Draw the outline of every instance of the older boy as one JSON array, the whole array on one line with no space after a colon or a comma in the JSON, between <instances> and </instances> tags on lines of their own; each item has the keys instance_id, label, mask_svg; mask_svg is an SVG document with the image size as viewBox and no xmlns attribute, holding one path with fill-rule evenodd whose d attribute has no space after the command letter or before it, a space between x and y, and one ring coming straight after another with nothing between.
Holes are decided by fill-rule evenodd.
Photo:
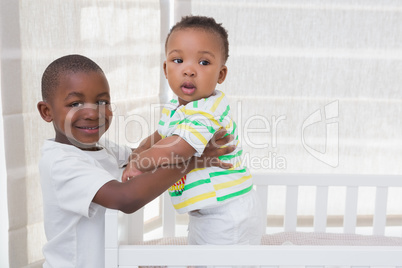
<instances>
[{"instance_id":1,"label":"older boy","mask_svg":"<svg viewBox=\"0 0 402 268\"><path fill-rule=\"evenodd\" d=\"M121 176L121 169L125 164L131 152L129 148L106 141L102 144L98 140L108 129L113 116L109 106L111 101L108 82L101 68L91 60L81 55L69 55L53 61L45 71L42 78L42 94L43 100L38 103L37 107L42 118L47 122L52 122L55 130L55 138L45 141L42 151L42 157L39 165L44 203L44 218L45 230L48 241L43 250L45 258L44 267L104 267L104 218L105 208L117 209L127 213L132 213L159 195L186 173L198 165L194 158L184 164L159 169L154 173L144 173L123 184L118 180ZM233 148L220 149L212 145L204 156L205 163L197 163L203 166L223 164L218 161L212 161L218 156L233 150ZM226 138L216 142L222 145L230 140Z\"/></svg>"}]
</instances>

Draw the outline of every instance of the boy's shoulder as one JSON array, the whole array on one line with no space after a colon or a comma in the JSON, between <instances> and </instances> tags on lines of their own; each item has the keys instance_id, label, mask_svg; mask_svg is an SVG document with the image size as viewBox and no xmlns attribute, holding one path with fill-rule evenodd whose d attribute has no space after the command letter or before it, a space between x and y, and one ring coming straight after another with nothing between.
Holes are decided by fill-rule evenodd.
<instances>
[{"instance_id":1,"label":"boy's shoulder","mask_svg":"<svg viewBox=\"0 0 402 268\"><path fill-rule=\"evenodd\" d=\"M54 154L58 155L63 154L82 154L82 151L76 147L71 145L67 145L62 143L57 142L53 139L49 139L44 141L42 148L42 155L50 154Z\"/></svg>"},{"instance_id":2,"label":"boy's shoulder","mask_svg":"<svg viewBox=\"0 0 402 268\"><path fill-rule=\"evenodd\" d=\"M74 146L60 143L53 140L54 139L48 139L50 140L45 140L41 150L41 157L39 165L42 166L52 167L54 163L58 162L62 162L64 163L69 161L69 159L73 159L77 161L83 161L85 158L85 162L88 158L85 152Z\"/></svg>"},{"instance_id":3,"label":"boy's shoulder","mask_svg":"<svg viewBox=\"0 0 402 268\"><path fill-rule=\"evenodd\" d=\"M103 140L103 142L98 144L104 149L97 151L84 151L72 145L62 144L51 139L44 142L41 152L41 157L39 164L40 169L47 170L50 172L55 168L60 170L60 167L68 168L72 166L91 166L102 167L106 162L114 163L118 166L123 166L127 161L131 153L131 149L127 146L120 146L117 144L108 140Z\"/></svg>"},{"instance_id":4,"label":"boy's shoulder","mask_svg":"<svg viewBox=\"0 0 402 268\"><path fill-rule=\"evenodd\" d=\"M52 160L69 157L72 157L90 159L94 158L96 152L86 151L82 150L72 145L69 145L57 142L53 139L49 139L44 141L41 151L42 154L42 158L46 158ZM126 156L126 155L131 153L131 149L126 146L121 146L109 140L105 139L101 139L99 142L100 146L105 149L104 151L112 155L117 156L122 155Z\"/></svg>"},{"instance_id":5,"label":"boy's shoulder","mask_svg":"<svg viewBox=\"0 0 402 268\"><path fill-rule=\"evenodd\" d=\"M62 144L51 139L49 140L45 140L41 150L41 157L39 163L39 168L41 175L41 180L44 178L50 178L54 172L59 173L58 170L63 170L64 173L70 170L72 166L77 167L77 163L81 165L85 163L89 163L90 159L86 156L85 156L84 152L74 146L70 145Z\"/></svg>"}]
</instances>

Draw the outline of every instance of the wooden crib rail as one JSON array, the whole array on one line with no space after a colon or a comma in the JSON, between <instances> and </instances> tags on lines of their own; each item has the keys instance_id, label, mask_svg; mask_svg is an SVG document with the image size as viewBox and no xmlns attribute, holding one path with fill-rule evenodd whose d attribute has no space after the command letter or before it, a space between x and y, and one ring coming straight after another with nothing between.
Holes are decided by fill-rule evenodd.
<instances>
[{"instance_id":1,"label":"wooden crib rail","mask_svg":"<svg viewBox=\"0 0 402 268\"><path fill-rule=\"evenodd\" d=\"M359 187L373 187L376 189L375 204L375 209L373 219L373 235L384 235L386 224L386 212L388 197L388 187L402 187L402 176L398 175L370 175L328 174L253 174L253 178L257 193L264 202L262 202L263 210L267 212L267 202L268 190L270 186L286 186L286 207L284 213L284 231L296 231L297 223L297 209L299 190L300 186L312 186L316 187L314 222L314 232L325 232L327 225L327 212L329 187L337 186L346 187L346 196L343 226L343 233L355 233L357 219L358 191ZM127 230L123 230L120 234L120 240L125 244L129 244L134 242L143 241L144 215L143 208L127 218L127 224L133 228ZM161 212L163 237L172 237L176 236L175 228L176 224L176 213L171 203L169 195L166 193L161 196L161 204L162 208Z\"/></svg>"},{"instance_id":2,"label":"wooden crib rail","mask_svg":"<svg viewBox=\"0 0 402 268\"><path fill-rule=\"evenodd\" d=\"M177 267L192 267L197 266L225 268L245 266L250 268L251 264L261 268L283 268L287 266L302 267L326 268L331 267L363 267L370 268L389 267L402 268L402 260L396 256L401 256L402 252L402 247L375 247L331 246L268 246L244 246L237 245L233 246L139 246L135 247L129 246L121 246L119 267L129 268L128 267L148 266ZM139 266L132 266L133 260L133 256L136 256L136 264ZM179 256L186 256L184 259ZM204 255L204 259L199 257Z\"/></svg>"},{"instance_id":3,"label":"wooden crib rail","mask_svg":"<svg viewBox=\"0 0 402 268\"><path fill-rule=\"evenodd\" d=\"M398 175L361 175L317 174L257 174L252 176L261 200L267 200L269 186L278 185L286 186L286 207L284 215L284 231L296 231L297 221L297 211L298 191L300 186L316 186L316 197L314 219L314 232L325 232L327 221L328 189L332 186L342 186L346 187L346 193L345 210L343 228L343 233L355 233L356 229L358 197L358 191L359 187L375 187L376 189L374 218L373 223L373 235L384 235L386 224L386 212L388 196L388 187L402 187L402 176ZM267 209L267 202L262 203L265 212Z\"/></svg>"}]
</instances>

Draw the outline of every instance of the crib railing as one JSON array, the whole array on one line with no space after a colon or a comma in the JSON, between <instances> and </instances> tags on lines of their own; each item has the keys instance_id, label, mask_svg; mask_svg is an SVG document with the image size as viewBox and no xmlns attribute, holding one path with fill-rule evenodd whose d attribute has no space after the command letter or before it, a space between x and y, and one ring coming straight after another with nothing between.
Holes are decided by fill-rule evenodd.
<instances>
[{"instance_id":1,"label":"crib railing","mask_svg":"<svg viewBox=\"0 0 402 268\"><path fill-rule=\"evenodd\" d=\"M314 219L314 232L325 232L327 225L327 213L328 191L329 187L340 186L346 187L346 195L343 226L343 233L355 233L356 229L358 197L358 191L359 187L373 187L376 189L375 204L375 209L373 217L373 235L384 235L386 223L386 212L388 197L388 187L402 187L402 176L394 175L364 175L312 174L289 174L283 175L281 174L263 175L258 174L253 176L257 192L262 200L267 200L268 190L268 186L280 185L286 186L286 208L284 214L284 231L296 231L297 221L297 213L298 191L300 186L316 186L316 197ZM262 203L265 212L267 209L267 202Z\"/></svg>"},{"instance_id":2,"label":"crib railing","mask_svg":"<svg viewBox=\"0 0 402 268\"><path fill-rule=\"evenodd\" d=\"M134 246L129 244L143 240L144 214L143 209L127 217L130 228L126 230L118 232L118 217L116 211L108 210L106 214L106 267L136 267L136 265L172 265L176 266L187 265L257 265L275 267L282 265L297 265L306 264L306 266L342 265L351 266L383 266L402 267L402 247L368 246L370 247L338 246L228 246L223 247L215 246L144 246L138 245ZM263 201L263 208L267 211L268 188L272 186L285 186L286 190L284 220L283 227L285 232L291 232L296 231L297 223L297 207L299 188L303 186L314 186L315 190L314 232L325 232L327 228L327 214L329 188L335 186L346 187L345 206L343 224L343 233L353 234L356 230L358 199L359 187L375 187L375 203L372 235L385 235L388 194L389 187L402 187L402 176L394 175L327 175L315 174L311 175L301 174L253 174L257 192ZM175 237L175 212L166 193L162 198L162 225L164 237ZM183 260L180 256L187 256ZM194 260L190 264L187 260ZM245 259L244 254L248 254Z\"/></svg>"}]
</instances>

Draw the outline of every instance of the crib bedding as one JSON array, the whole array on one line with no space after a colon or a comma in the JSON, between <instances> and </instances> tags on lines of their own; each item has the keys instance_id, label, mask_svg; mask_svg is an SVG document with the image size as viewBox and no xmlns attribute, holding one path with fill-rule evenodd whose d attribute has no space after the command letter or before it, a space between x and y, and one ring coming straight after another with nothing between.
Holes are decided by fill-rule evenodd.
<instances>
[{"instance_id":1,"label":"crib bedding","mask_svg":"<svg viewBox=\"0 0 402 268\"><path fill-rule=\"evenodd\" d=\"M306 245L329 246L402 246L402 238L398 237L393 237L373 235L348 234L308 232L282 232L274 234L265 234L262 239L261 244L264 245ZM139 241L132 244L137 245L187 245L187 237L181 236L183 237L167 237L145 241Z\"/></svg>"},{"instance_id":2,"label":"crib bedding","mask_svg":"<svg viewBox=\"0 0 402 268\"><path fill-rule=\"evenodd\" d=\"M319 233L315 232L311 233L299 232L283 232L275 234L268 235L264 235L262 241L262 245L315 245L342 246L402 246L402 238L397 237L375 236L371 235L347 234L325 233Z\"/></svg>"}]
</instances>

